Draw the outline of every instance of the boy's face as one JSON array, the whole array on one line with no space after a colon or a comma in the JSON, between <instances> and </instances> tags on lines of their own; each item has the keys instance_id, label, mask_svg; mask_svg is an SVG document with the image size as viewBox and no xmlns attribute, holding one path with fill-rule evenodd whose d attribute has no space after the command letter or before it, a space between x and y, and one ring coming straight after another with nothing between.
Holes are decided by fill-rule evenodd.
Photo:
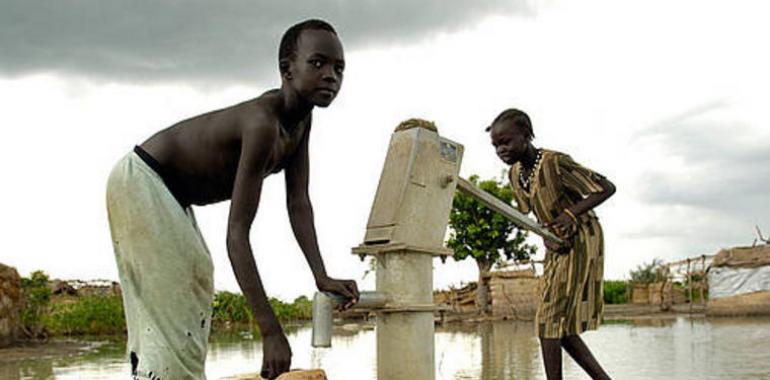
<instances>
[{"instance_id":1,"label":"boy's face","mask_svg":"<svg viewBox=\"0 0 770 380\"><path fill-rule=\"evenodd\" d=\"M512 165L521 160L529 144L529 140L526 134L510 120L504 120L493 125L490 133L492 145L495 147L498 157L507 164Z\"/></svg>"},{"instance_id":2,"label":"boy's face","mask_svg":"<svg viewBox=\"0 0 770 380\"><path fill-rule=\"evenodd\" d=\"M306 30L301 33L298 42L295 57L290 63L289 70L291 74L290 82L292 87L304 98L313 104L320 107L326 107L331 104L341 87L345 65L343 49L341 43L335 34L324 30Z\"/></svg>"}]
</instances>

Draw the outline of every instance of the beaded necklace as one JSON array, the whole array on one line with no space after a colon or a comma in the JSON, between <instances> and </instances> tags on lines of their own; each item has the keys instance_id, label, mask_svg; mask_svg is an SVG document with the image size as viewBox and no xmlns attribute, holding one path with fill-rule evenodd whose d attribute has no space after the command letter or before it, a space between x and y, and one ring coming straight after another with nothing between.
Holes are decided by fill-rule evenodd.
<instances>
[{"instance_id":1,"label":"beaded necklace","mask_svg":"<svg viewBox=\"0 0 770 380\"><path fill-rule=\"evenodd\" d=\"M519 172L519 182L522 187L528 192L529 191L529 187L535 174L537 171L541 160L542 154L542 149L538 149L536 158L532 168L528 176L525 178L523 174L523 170ZM522 170L524 165L522 163Z\"/></svg>"}]
</instances>

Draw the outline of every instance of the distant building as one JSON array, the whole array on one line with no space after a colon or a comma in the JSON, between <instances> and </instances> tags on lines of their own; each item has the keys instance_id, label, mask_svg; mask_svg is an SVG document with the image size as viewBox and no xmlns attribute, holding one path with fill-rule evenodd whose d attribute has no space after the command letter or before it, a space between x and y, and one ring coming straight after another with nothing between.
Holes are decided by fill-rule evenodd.
<instances>
[{"instance_id":1,"label":"distant building","mask_svg":"<svg viewBox=\"0 0 770 380\"><path fill-rule=\"evenodd\" d=\"M725 315L770 315L770 245L763 245L754 247L737 247L720 251L715 257L708 272L709 298L707 314L716 316Z\"/></svg>"},{"instance_id":2,"label":"distant building","mask_svg":"<svg viewBox=\"0 0 770 380\"><path fill-rule=\"evenodd\" d=\"M513 270L489 272L485 276L489 283L490 295L486 309L491 311L490 317L497 319L533 320L537 307L537 293L538 279L534 270L525 269L523 270ZM434 292L434 303L446 310L449 315L460 319L477 314L478 308L476 302L477 283L473 282L460 288ZM454 320L450 316L449 320Z\"/></svg>"},{"instance_id":3,"label":"distant building","mask_svg":"<svg viewBox=\"0 0 770 380\"><path fill-rule=\"evenodd\" d=\"M489 281L491 296L491 304L492 315L497 318L523 320L534 320L535 315L538 305L537 291L538 283L538 278L533 270L526 269L522 270L491 272Z\"/></svg>"},{"instance_id":4,"label":"distant building","mask_svg":"<svg viewBox=\"0 0 770 380\"><path fill-rule=\"evenodd\" d=\"M15 268L0 264L0 347L8 346L14 342L21 327L20 319L21 301L21 280Z\"/></svg>"}]
</instances>

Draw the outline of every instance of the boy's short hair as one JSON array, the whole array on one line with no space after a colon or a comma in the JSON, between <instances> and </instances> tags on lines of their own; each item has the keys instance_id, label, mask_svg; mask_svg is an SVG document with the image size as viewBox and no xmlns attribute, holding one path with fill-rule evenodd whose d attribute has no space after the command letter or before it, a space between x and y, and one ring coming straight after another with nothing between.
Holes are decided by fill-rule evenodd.
<instances>
[{"instance_id":1,"label":"boy's short hair","mask_svg":"<svg viewBox=\"0 0 770 380\"><path fill-rule=\"evenodd\" d=\"M524 112L518 109L513 108L509 108L501 112L485 130L485 131L490 132L493 126L498 123L503 121L510 120L514 123L514 125L522 129L529 136L527 136L531 141L535 136L532 127L531 121L528 115Z\"/></svg>"},{"instance_id":2,"label":"boy's short hair","mask_svg":"<svg viewBox=\"0 0 770 380\"><path fill-rule=\"evenodd\" d=\"M292 26L283 34L279 48L279 65L283 65L284 60L293 59L296 53L299 38L302 32L308 30L325 30L334 34L337 35L336 31L328 22L318 19L309 19Z\"/></svg>"}]
</instances>

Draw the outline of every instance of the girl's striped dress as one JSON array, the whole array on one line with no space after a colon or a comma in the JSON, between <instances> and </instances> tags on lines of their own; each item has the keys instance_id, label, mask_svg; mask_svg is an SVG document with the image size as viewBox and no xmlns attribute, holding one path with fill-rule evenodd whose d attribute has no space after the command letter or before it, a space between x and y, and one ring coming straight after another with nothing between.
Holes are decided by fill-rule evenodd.
<instances>
[{"instance_id":1,"label":"girl's striped dress","mask_svg":"<svg viewBox=\"0 0 770 380\"><path fill-rule=\"evenodd\" d=\"M544 272L539 285L539 305L536 317L536 333L543 338L559 338L598 328L603 312L603 233L596 214L591 210L579 216L577 225L571 238L572 248L568 255L546 250ZM533 212L541 224L551 222L568 207L572 206L592 193L603 192L603 188L599 185L600 175L578 164L567 154L544 149L540 160L536 167L527 192L519 183L520 162L512 166L509 175L518 209L525 214Z\"/></svg>"}]
</instances>

